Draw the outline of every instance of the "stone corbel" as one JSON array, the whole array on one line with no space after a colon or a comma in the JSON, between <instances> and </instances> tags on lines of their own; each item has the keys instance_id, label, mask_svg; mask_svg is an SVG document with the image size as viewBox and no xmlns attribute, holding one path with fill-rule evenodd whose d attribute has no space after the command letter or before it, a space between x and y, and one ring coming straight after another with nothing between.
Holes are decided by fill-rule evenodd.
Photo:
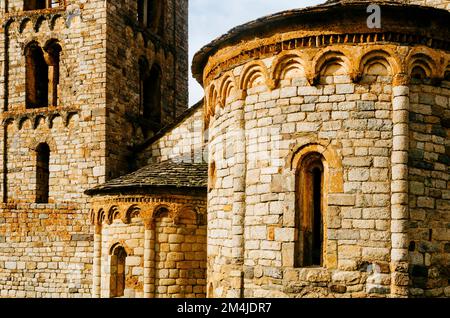
<instances>
[{"instance_id":1,"label":"stone corbel","mask_svg":"<svg viewBox=\"0 0 450 318\"><path fill-rule=\"evenodd\" d=\"M306 76L306 78L310 86L315 86L319 84L320 76L320 74L318 73L307 73Z\"/></svg>"},{"instance_id":2,"label":"stone corbel","mask_svg":"<svg viewBox=\"0 0 450 318\"><path fill-rule=\"evenodd\" d=\"M23 125L24 124L26 120L28 120L32 121L32 119L28 116L23 116L21 117L16 121L17 129L20 130L22 129Z\"/></svg>"},{"instance_id":3,"label":"stone corbel","mask_svg":"<svg viewBox=\"0 0 450 318\"><path fill-rule=\"evenodd\" d=\"M270 78L269 77L266 81L267 86L269 89L270 90L274 90L276 88L277 84L277 83L274 79Z\"/></svg>"},{"instance_id":4,"label":"stone corbel","mask_svg":"<svg viewBox=\"0 0 450 318\"><path fill-rule=\"evenodd\" d=\"M407 74L403 73L397 73L399 74L395 74L393 78L393 86L405 86L409 85L410 79L410 78Z\"/></svg>"},{"instance_id":5,"label":"stone corbel","mask_svg":"<svg viewBox=\"0 0 450 318\"><path fill-rule=\"evenodd\" d=\"M350 75L350 77L353 83L359 83L361 81L362 77L363 76L361 72L357 71L353 71Z\"/></svg>"},{"instance_id":6,"label":"stone corbel","mask_svg":"<svg viewBox=\"0 0 450 318\"><path fill-rule=\"evenodd\" d=\"M147 218L145 219L144 220L144 226L145 230L154 230L155 228L155 223L153 219L151 218Z\"/></svg>"},{"instance_id":7,"label":"stone corbel","mask_svg":"<svg viewBox=\"0 0 450 318\"><path fill-rule=\"evenodd\" d=\"M247 96L247 92L244 90L240 90L236 89L235 96L236 94L236 99L241 100L245 100Z\"/></svg>"},{"instance_id":8,"label":"stone corbel","mask_svg":"<svg viewBox=\"0 0 450 318\"><path fill-rule=\"evenodd\" d=\"M47 118L47 127L50 129L54 128L53 127L53 123L54 119L59 115L56 113L50 113Z\"/></svg>"},{"instance_id":9,"label":"stone corbel","mask_svg":"<svg viewBox=\"0 0 450 318\"><path fill-rule=\"evenodd\" d=\"M171 203L172 204L168 204L169 210L169 217L172 218L174 226L175 225L177 225L179 221L181 209L179 205Z\"/></svg>"},{"instance_id":10,"label":"stone corbel","mask_svg":"<svg viewBox=\"0 0 450 318\"><path fill-rule=\"evenodd\" d=\"M61 113L60 113L63 123L64 126L67 127L69 119L69 113L66 111L61 111Z\"/></svg>"},{"instance_id":11,"label":"stone corbel","mask_svg":"<svg viewBox=\"0 0 450 318\"><path fill-rule=\"evenodd\" d=\"M179 223L179 216L175 216L173 219L173 225L178 225Z\"/></svg>"}]
</instances>

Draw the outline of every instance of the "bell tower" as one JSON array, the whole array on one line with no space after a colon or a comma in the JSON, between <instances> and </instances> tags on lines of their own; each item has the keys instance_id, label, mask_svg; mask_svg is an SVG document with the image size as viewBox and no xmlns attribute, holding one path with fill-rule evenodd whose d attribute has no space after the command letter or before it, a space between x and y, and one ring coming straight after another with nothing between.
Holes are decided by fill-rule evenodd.
<instances>
[{"instance_id":1,"label":"bell tower","mask_svg":"<svg viewBox=\"0 0 450 318\"><path fill-rule=\"evenodd\" d=\"M92 282L93 231L89 218L89 199L83 192L129 171L135 156L132 148L153 135L187 108L187 14L188 0L1 0L0 8L0 120L0 297L90 297Z\"/></svg>"},{"instance_id":2,"label":"bell tower","mask_svg":"<svg viewBox=\"0 0 450 318\"><path fill-rule=\"evenodd\" d=\"M128 172L133 169L134 153L129 149L150 137L181 114L187 108L188 98L187 90L188 66L187 25L188 0L149 0L127 1L112 0L107 2L106 47L106 108L108 112L106 135L107 155L107 178L112 178Z\"/></svg>"}]
</instances>

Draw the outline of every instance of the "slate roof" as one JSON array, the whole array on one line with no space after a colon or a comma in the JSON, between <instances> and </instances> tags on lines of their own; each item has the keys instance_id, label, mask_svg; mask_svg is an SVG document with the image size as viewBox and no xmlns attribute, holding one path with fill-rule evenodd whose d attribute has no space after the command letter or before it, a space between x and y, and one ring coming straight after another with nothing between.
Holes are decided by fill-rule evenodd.
<instances>
[{"instance_id":1,"label":"slate roof","mask_svg":"<svg viewBox=\"0 0 450 318\"><path fill-rule=\"evenodd\" d=\"M206 163L188 163L169 161L159 163L151 164L132 173L119 177L85 192L86 194L91 195L127 190L131 190L153 188L207 188L208 168Z\"/></svg>"}]
</instances>

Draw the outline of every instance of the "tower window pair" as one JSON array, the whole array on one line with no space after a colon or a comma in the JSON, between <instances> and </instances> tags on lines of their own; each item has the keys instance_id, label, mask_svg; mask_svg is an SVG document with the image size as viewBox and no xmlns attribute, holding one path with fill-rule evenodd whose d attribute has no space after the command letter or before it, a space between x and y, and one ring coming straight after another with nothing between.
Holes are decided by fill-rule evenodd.
<instances>
[{"instance_id":1,"label":"tower window pair","mask_svg":"<svg viewBox=\"0 0 450 318\"><path fill-rule=\"evenodd\" d=\"M142 26L149 29L159 35L162 35L164 24L163 6L164 2L163 0L138 0L138 16L137 14L138 23Z\"/></svg>"},{"instance_id":2,"label":"tower window pair","mask_svg":"<svg viewBox=\"0 0 450 318\"><path fill-rule=\"evenodd\" d=\"M58 7L62 4L63 0L24 0L24 11L34 10L38 10Z\"/></svg>"},{"instance_id":3,"label":"tower window pair","mask_svg":"<svg viewBox=\"0 0 450 318\"><path fill-rule=\"evenodd\" d=\"M26 65L26 108L38 108L58 105L58 92L60 72L60 62L61 46L55 41L51 41L43 50L36 41L28 45L25 51Z\"/></svg>"}]
</instances>

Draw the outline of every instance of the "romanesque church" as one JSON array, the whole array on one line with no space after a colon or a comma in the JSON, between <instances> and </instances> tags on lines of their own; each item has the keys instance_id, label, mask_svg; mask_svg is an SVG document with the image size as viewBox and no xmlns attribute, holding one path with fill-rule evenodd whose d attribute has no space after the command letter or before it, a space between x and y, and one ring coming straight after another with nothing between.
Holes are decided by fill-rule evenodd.
<instances>
[{"instance_id":1,"label":"romanesque church","mask_svg":"<svg viewBox=\"0 0 450 318\"><path fill-rule=\"evenodd\" d=\"M289 297L344 298L450 297L450 0L325 0L321 5L276 13L236 27L204 47L188 62L188 0L3 0L0 4L0 298L170 298L174 297L197 298ZM204 89L204 99L188 108L188 68ZM381 20L379 26L368 23L370 13Z\"/></svg>"}]
</instances>

